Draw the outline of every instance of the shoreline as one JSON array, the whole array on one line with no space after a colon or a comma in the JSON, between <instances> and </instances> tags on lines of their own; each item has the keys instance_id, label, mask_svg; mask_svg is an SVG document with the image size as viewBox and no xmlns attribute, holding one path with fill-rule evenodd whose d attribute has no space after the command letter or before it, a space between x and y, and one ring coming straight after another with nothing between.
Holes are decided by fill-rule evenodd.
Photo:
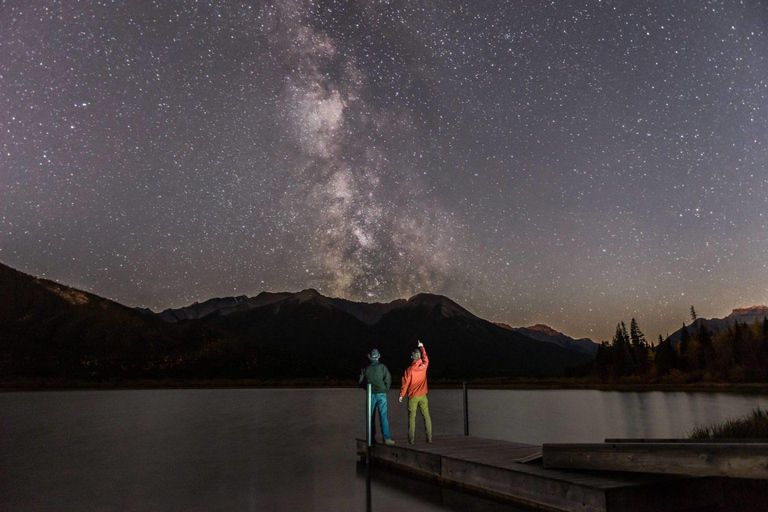
<instances>
[{"instance_id":1,"label":"shoreline","mask_svg":"<svg viewBox=\"0 0 768 512\"><path fill-rule=\"evenodd\" d=\"M188 389L301 389L358 388L357 382L350 381L302 379L278 381L243 379L170 380L166 379L102 382L81 380L47 379L21 381L20 380L0 382L0 392L106 390L140 390L153 389L157 390ZM768 383L732 383L710 382L682 383L603 383L585 380L568 379L514 380L479 379L474 381L467 381L470 389L499 390L583 390L633 392L651 392L655 391L676 392L728 392L768 394ZM462 380L434 380L428 386L433 389L462 389ZM396 390L400 383L393 382L392 388Z\"/></svg>"}]
</instances>

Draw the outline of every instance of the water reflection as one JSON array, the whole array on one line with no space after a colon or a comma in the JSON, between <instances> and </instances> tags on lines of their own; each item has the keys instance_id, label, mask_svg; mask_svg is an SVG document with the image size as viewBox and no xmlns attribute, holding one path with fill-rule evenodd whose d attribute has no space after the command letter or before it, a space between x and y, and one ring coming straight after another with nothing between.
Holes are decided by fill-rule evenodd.
<instances>
[{"instance_id":1,"label":"water reflection","mask_svg":"<svg viewBox=\"0 0 768 512\"><path fill-rule=\"evenodd\" d=\"M359 475L354 438L365 436L364 393L357 389L322 389L318 390L163 390L0 393L0 510L144 510L225 511L361 510L372 496L372 510L436 511L456 506L467 510L496 507L485 499L374 469L370 483ZM602 442L605 438L681 436L698 425L707 425L750 412L756 406L768 408L767 396L721 393L631 393L572 390L532 391L470 389L470 422L472 435L535 444L550 442ZM463 433L461 390L435 390L429 394L435 435ZM407 437L406 408L392 391L389 396L391 429L395 438Z\"/></svg>"},{"instance_id":2,"label":"water reflection","mask_svg":"<svg viewBox=\"0 0 768 512\"><path fill-rule=\"evenodd\" d=\"M366 512L372 512L372 492L371 488L372 472L372 464L371 466L370 461L367 457L364 463L358 463L358 476L360 471L359 467L361 464L364 465L365 476L366 480Z\"/></svg>"},{"instance_id":3,"label":"water reflection","mask_svg":"<svg viewBox=\"0 0 768 512\"><path fill-rule=\"evenodd\" d=\"M524 509L483 497L444 486L432 481L388 470L375 465L369 466L360 461L357 465L357 476L359 480L365 479L368 492L366 502L366 511L391 512L387 505L377 506L377 493L395 493L407 495L416 506L421 505L431 506L446 510L501 512L522 512L530 509ZM370 482L376 485L369 488Z\"/></svg>"}]
</instances>

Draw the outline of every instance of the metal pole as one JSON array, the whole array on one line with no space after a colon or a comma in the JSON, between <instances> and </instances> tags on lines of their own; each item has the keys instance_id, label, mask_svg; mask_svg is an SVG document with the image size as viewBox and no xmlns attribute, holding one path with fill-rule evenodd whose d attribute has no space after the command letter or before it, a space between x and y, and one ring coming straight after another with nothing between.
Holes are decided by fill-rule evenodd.
<instances>
[{"instance_id":1,"label":"metal pole","mask_svg":"<svg viewBox=\"0 0 768 512\"><path fill-rule=\"evenodd\" d=\"M372 416L371 406L372 402L372 390L371 385L369 382L366 387L366 439L367 443L366 450L366 511L371 512L372 508L371 479L371 466L372 426L371 424Z\"/></svg>"},{"instance_id":2,"label":"metal pole","mask_svg":"<svg viewBox=\"0 0 768 512\"><path fill-rule=\"evenodd\" d=\"M371 384L368 382L367 387L366 404L366 416L367 422L366 426L367 434L367 452L366 463L370 462L371 455L372 437L371 425L372 421L371 409L372 399L372 395Z\"/></svg>"},{"instance_id":3,"label":"metal pole","mask_svg":"<svg viewBox=\"0 0 768 512\"><path fill-rule=\"evenodd\" d=\"M371 475L372 467L369 463L366 466L366 512L372 512L372 504L371 483Z\"/></svg>"},{"instance_id":4,"label":"metal pole","mask_svg":"<svg viewBox=\"0 0 768 512\"><path fill-rule=\"evenodd\" d=\"M464 424L464 435L469 437L469 428L468 405L468 401L467 384L466 380L463 384L463 402Z\"/></svg>"}]
</instances>

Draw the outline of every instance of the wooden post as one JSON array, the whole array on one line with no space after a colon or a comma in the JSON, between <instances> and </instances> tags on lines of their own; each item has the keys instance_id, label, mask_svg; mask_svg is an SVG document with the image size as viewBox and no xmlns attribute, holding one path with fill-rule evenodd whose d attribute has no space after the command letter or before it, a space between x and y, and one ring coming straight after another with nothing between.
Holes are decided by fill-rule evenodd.
<instances>
[{"instance_id":1,"label":"wooden post","mask_svg":"<svg viewBox=\"0 0 768 512\"><path fill-rule=\"evenodd\" d=\"M468 405L468 401L467 384L466 380L463 384L463 404L464 426L464 435L469 437L469 428Z\"/></svg>"}]
</instances>

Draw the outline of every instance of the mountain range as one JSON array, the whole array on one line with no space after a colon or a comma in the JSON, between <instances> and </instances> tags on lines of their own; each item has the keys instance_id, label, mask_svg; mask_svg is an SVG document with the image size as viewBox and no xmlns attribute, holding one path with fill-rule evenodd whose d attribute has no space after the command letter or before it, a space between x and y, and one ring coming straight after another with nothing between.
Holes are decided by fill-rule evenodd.
<instances>
[{"instance_id":1,"label":"mountain range","mask_svg":"<svg viewBox=\"0 0 768 512\"><path fill-rule=\"evenodd\" d=\"M409 354L419 339L428 347L431 362L430 375L436 378L525 377L562 376L567 368L588 362L592 356L579 346L567 347L567 343L537 339L479 318L447 297L425 293L387 303L365 303L327 297L312 288L295 293L286 292L213 299L178 309L169 309L156 314L150 310L134 308L48 280L35 278L0 264L0 371L8 378L72 377L97 379L138 378L212 378L216 377L274 379L324 378L353 379L370 348L377 347L393 373L398 375L409 363Z\"/></svg>"},{"instance_id":2,"label":"mountain range","mask_svg":"<svg viewBox=\"0 0 768 512\"><path fill-rule=\"evenodd\" d=\"M698 318L686 327L690 335L695 335L703 324L706 328L711 332L713 336L721 331L726 330L737 322L752 325L755 320L762 320L768 317L768 306L762 305L757 305L753 306L737 308L732 310L730 314L723 318L714 318L708 319L702 318ZM679 341L682 331L682 327L667 337L674 344Z\"/></svg>"},{"instance_id":3,"label":"mountain range","mask_svg":"<svg viewBox=\"0 0 768 512\"><path fill-rule=\"evenodd\" d=\"M196 302L188 306L176 309L166 309L156 315L160 318L171 323L186 320L198 320L212 314L223 316L242 312L280 302L291 297L301 301L315 300L326 307L336 308L349 314L367 325L372 325L378 322L384 314L397 307L403 306L407 301L402 298L388 303L370 303L356 302L344 299L325 297L316 290L312 289L307 289L297 293L282 292L278 293L263 292L254 297L248 297L244 295L235 297L213 298L201 303ZM149 309L136 308L141 312L152 313Z\"/></svg>"},{"instance_id":4,"label":"mountain range","mask_svg":"<svg viewBox=\"0 0 768 512\"><path fill-rule=\"evenodd\" d=\"M237 345L236 337L199 325L171 325L152 315L148 315L105 298L48 280L34 277L0 264L0 379L83 377L101 379L115 377L155 377L179 373L179 365L173 363L186 356L191 356L190 361L203 360L195 356L214 344L220 347ZM195 370L188 363L184 369L191 373ZM201 376L207 375L203 363Z\"/></svg>"},{"instance_id":5,"label":"mountain range","mask_svg":"<svg viewBox=\"0 0 768 512\"><path fill-rule=\"evenodd\" d=\"M188 306L176 309L167 309L157 314L159 318L172 323L187 320L199 320L210 315L224 316L249 310L279 302L292 296L305 299L314 298L328 307L336 308L348 313L367 325L374 325L389 311L408 305L409 300L399 299L386 303L372 303L356 302L344 299L325 297L312 288L295 294L262 292L255 297L250 298L244 295L235 297L213 298L201 303L196 302ZM588 338L575 339L545 325L538 324L527 327L513 327L505 323L493 322L498 326L539 341L554 343L566 349L591 355L596 354L598 344ZM439 305L445 314L461 314L475 316L445 296L441 302L436 299L441 296L433 295L435 306ZM410 298L411 303L415 298L423 302L429 294L423 294ZM151 310L138 308L139 311L151 314Z\"/></svg>"},{"instance_id":6,"label":"mountain range","mask_svg":"<svg viewBox=\"0 0 768 512\"><path fill-rule=\"evenodd\" d=\"M541 324L537 324L527 327L512 327L504 323L496 323L496 325L509 329L534 339L545 342L554 343L567 349L595 356L599 345L589 338L585 338L575 339L545 325Z\"/></svg>"},{"instance_id":7,"label":"mountain range","mask_svg":"<svg viewBox=\"0 0 768 512\"><path fill-rule=\"evenodd\" d=\"M462 378L501 376L559 376L566 368L590 360L590 355L581 350L564 349L556 343L545 343L494 324L476 316L447 297L424 293L386 303L365 303L324 296L313 288L294 293L263 293L251 298L244 296L212 299L182 308L164 310L156 316L174 324L195 323L252 340L271 353L290 352L291 359L298 362L307 358L307 354L322 349L322 358L313 358L313 363L322 374L336 374L360 361L360 356L375 347L391 359L395 354L401 359L393 365L403 367L409 362L407 357L418 339L428 345L431 359L443 361L431 373L437 377ZM304 366L283 370L291 377L306 375L311 369Z\"/></svg>"}]
</instances>

